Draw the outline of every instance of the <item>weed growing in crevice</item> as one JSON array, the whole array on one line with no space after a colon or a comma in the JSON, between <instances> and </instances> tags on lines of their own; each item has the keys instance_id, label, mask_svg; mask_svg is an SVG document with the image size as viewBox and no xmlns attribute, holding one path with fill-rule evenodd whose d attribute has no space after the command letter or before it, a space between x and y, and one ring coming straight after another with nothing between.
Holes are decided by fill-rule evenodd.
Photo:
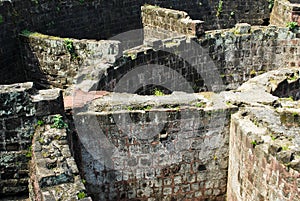
<instances>
[{"instance_id":1,"label":"weed growing in crevice","mask_svg":"<svg viewBox=\"0 0 300 201\"><path fill-rule=\"evenodd\" d=\"M25 155L27 158L31 158L32 156L32 146L30 146L27 151Z\"/></svg>"},{"instance_id":2,"label":"weed growing in crevice","mask_svg":"<svg viewBox=\"0 0 300 201\"><path fill-rule=\"evenodd\" d=\"M42 120L38 120L37 123L38 126L42 126L46 123Z\"/></svg>"},{"instance_id":3,"label":"weed growing in crevice","mask_svg":"<svg viewBox=\"0 0 300 201\"><path fill-rule=\"evenodd\" d=\"M53 121L53 125L51 125L51 128L57 128L59 129L68 128L68 124L63 121L63 117L60 115L55 115L52 120Z\"/></svg>"},{"instance_id":4,"label":"weed growing in crevice","mask_svg":"<svg viewBox=\"0 0 300 201\"><path fill-rule=\"evenodd\" d=\"M267 7L271 10L270 11L273 9L274 5L274 0L268 0L269 6Z\"/></svg>"},{"instance_id":5,"label":"weed growing in crevice","mask_svg":"<svg viewBox=\"0 0 300 201\"><path fill-rule=\"evenodd\" d=\"M70 54L71 55L71 59L77 59L79 58L75 50L75 48L72 40L68 38L66 38L65 40L64 38L64 43L66 48Z\"/></svg>"},{"instance_id":6,"label":"weed growing in crevice","mask_svg":"<svg viewBox=\"0 0 300 201\"><path fill-rule=\"evenodd\" d=\"M286 26L288 28L289 28L290 31L292 31L298 27L298 23L296 22L288 22Z\"/></svg>"},{"instance_id":7,"label":"weed growing in crevice","mask_svg":"<svg viewBox=\"0 0 300 201\"><path fill-rule=\"evenodd\" d=\"M154 95L157 96L164 96L165 95L164 92L156 88L155 90L154 88Z\"/></svg>"},{"instance_id":8,"label":"weed growing in crevice","mask_svg":"<svg viewBox=\"0 0 300 201\"><path fill-rule=\"evenodd\" d=\"M219 17L220 17L222 12L223 12L223 2L224 1L220 0L219 1L217 9L217 13L216 16Z\"/></svg>"},{"instance_id":9,"label":"weed growing in crevice","mask_svg":"<svg viewBox=\"0 0 300 201\"><path fill-rule=\"evenodd\" d=\"M30 31L26 29L25 29L21 31L21 34L27 37L31 35L33 32Z\"/></svg>"},{"instance_id":10,"label":"weed growing in crevice","mask_svg":"<svg viewBox=\"0 0 300 201\"><path fill-rule=\"evenodd\" d=\"M77 194L77 198L80 200L80 199L84 199L86 197L86 193L82 191Z\"/></svg>"},{"instance_id":11,"label":"weed growing in crevice","mask_svg":"<svg viewBox=\"0 0 300 201\"><path fill-rule=\"evenodd\" d=\"M251 143L254 149L256 147L257 143L256 139L255 141L254 139L252 142L251 140Z\"/></svg>"}]
</instances>

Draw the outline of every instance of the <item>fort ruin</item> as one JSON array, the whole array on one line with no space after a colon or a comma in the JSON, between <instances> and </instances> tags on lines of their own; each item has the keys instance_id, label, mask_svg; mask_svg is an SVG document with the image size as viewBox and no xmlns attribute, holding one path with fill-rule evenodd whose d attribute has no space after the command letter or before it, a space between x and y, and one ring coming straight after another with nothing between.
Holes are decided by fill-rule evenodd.
<instances>
[{"instance_id":1,"label":"fort ruin","mask_svg":"<svg viewBox=\"0 0 300 201\"><path fill-rule=\"evenodd\" d=\"M0 78L1 86L0 133L0 200L108 200L174 201L179 200L239 201L248 200L300 200L300 146L299 129L300 29L300 2L281 0L237 1L205 0L177 1L84 0L78 1L14 0L10 1L2 0L0 4L0 64L2 71Z\"/></svg>"}]
</instances>

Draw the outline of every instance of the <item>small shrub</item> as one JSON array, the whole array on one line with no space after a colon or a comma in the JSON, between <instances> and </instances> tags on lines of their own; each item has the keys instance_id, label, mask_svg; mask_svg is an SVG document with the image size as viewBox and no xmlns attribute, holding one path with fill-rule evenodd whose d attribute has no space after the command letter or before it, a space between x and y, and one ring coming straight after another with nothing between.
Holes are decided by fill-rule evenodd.
<instances>
[{"instance_id":1,"label":"small shrub","mask_svg":"<svg viewBox=\"0 0 300 201\"><path fill-rule=\"evenodd\" d=\"M257 144L257 142L258 141L255 140L251 141L251 143L253 147L254 149Z\"/></svg>"},{"instance_id":2,"label":"small shrub","mask_svg":"<svg viewBox=\"0 0 300 201\"><path fill-rule=\"evenodd\" d=\"M224 1L220 0L219 1L217 9L217 13L216 15L218 18L221 14L223 10L223 2Z\"/></svg>"},{"instance_id":3,"label":"small shrub","mask_svg":"<svg viewBox=\"0 0 300 201\"><path fill-rule=\"evenodd\" d=\"M64 40L64 43L67 49L70 53L74 51L73 41L72 40L67 38L67 39Z\"/></svg>"},{"instance_id":4,"label":"small shrub","mask_svg":"<svg viewBox=\"0 0 300 201\"><path fill-rule=\"evenodd\" d=\"M164 96L165 95L161 90L157 89L154 90L154 95L157 96Z\"/></svg>"},{"instance_id":5,"label":"small shrub","mask_svg":"<svg viewBox=\"0 0 300 201\"><path fill-rule=\"evenodd\" d=\"M77 197L79 200L85 198L86 196L85 192L79 192L77 195Z\"/></svg>"},{"instance_id":6,"label":"small shrub","mask_svg":"<svg viewBox=\"0 0 300 201\"><path fill-rule=\"evenodd\" d=\"M273 142L276 138L274 135L270 134L271 139Z\"/></svg>"},{"instance_id":7,"label":"small shrub","mask_svg":"<svg viewBox=\"0 0 300 201\"><path fill-rule=\"evenodd\" d=\"M204 102L199 102L194 105L197 107L202 108L206 106L206 103Z\"/></svg>"},{"instance_id":8,"label":"small shrub","mask_svg":"<svg viewBox=\"0 0 300 201\"><path fill-rule=\"evenodd\" d=\"M274 0L268 0L269 4L269 6L268 6L271 11L274 5Z\"/></svg>"},{"instance_id":9,"label":"small shrub","mask_svg":"<svg viewBox=\"0 0 300 201\"><path fill-rule=\"evenodd\" d=\"M53 125L50 127L55 128L61 129L65 128L68 128L67 122L66 124L63 120L63 117L60 115L55 115L52 121L53 121Z\"/></svg>"},{"instance_id":10,"label":"small shrub","mask_svg":"<svg viewBox=\"0 0 300 201\"><path fill-rule=\"evenodd\" d=\"M38 126L40 126L44 125L44 121L42 120L38 120L37 123Z\"/></svg>"},{"instance_id":11,"label":"small shrub","mask_svg":"<svg viewBox=\"0 0 300 201\"><path fill-rule=\"evenodd\" d=\"M22 31L21 30L21 34L28 37L29 36L33 33L32 32L26 29Z\"/></svg>"},{"instance_id":12,"label":"small shrub","mask_svg":"<svg viewBox=\"0 0 300 201\"><path fill-rule=\"evenodd\" d=\"M298 23L296 22L288 22L286 26L290 29L288 30L292 30L291 31L298 27Z\"/></svg>"},{"instance_id":13,"label":"small shrub","mask_svg":"<svg viewBox=\"0 0 300 201\"><path fill-rule=\"evenodd\" d=\"M25 155L27 158L31 158L32 156L32 146L30 146L27 151Z\"/></svg>"}]
</instances>

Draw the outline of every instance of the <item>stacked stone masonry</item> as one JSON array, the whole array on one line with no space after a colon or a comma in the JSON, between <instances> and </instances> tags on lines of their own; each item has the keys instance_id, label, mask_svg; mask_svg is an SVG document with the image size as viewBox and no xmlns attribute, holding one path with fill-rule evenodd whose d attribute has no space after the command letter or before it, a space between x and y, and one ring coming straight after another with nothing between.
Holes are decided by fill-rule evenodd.
<instances>
[{"instance_id":1,"label":"stacked stone masonry","mask_svg":"<svg viewBox=\"0 0 300 201\"><path fill-rule=\"evenodd\" d=\"M22 44L24 51L23 61L27 70L26 72L30 75L35 82L41 86L57 86L65 89L74 84L80 85L80 88L87 90L91 88L96 89L113 90L118 79L137 66L150 64L165 65L176 70L185 77L192 75L185 75L179 68L183 66L190 66L196 68L201 67L198 73L188 79L195 88L195 92L204 90L203 79L200 74L208 71L207 66L215 66L219 73L219 77L223 82L227 89L235 89L250 78L273 69L277 69L281 67L295 67L300 65L299 60L299 44L298 33L291 32L286 28L278 28L273 26L265 27L251 27L246 24L241 24L232 29L217 31L207 31L204 37L190 43L188 38L183 36L171 38L163 40L157 39L147 40L145 44L140 47L128 51L122 56L122 42L114 41L87 41L83 40L79 41L72 39L77 57L73 58L66 48L65 39L58 38L37 34L31 34L23 41L30 41ZM191 54L195 56L184 64L183 57ZM246 29L246 32L240 32L240 29ZM209 60L203 59L209 55ZM200 54L194 53L195 49Z\"/></svg>"},{"instance_id":2,"label":"stacked stone masonry","mask_svg":"<svg viewBox=\"0 0 300 201\"><path fill-rule=\"evenodd\" d=\"M0 65L3 72L0 76L1 83L28 81L35 82L1 86L0 103L0 193L1 199L8 200L10 196L29 195L31 200L140 200L227 200L239 201L248 200L299 200L300 145L299 140L299 69L282 69L286 67L300 67L299 30L286 28L288 22L299 22L299 2L280 0L271 1L263 0L256 1L240 0L234 2L214 0L210 1L159 1L155 0L73 1L61 1L1 0L0 5ZM142 88L145 94L148 90L143 73L150 70L164 85L168 80L176 81L176 86L169 89L171 94L160 97L133 95ZM68 113L72 116L69 130L53 128L53 114L65 115L61 91L54 87L64 88L64 94L69 96L66 100L83 100L76 107L68 105ZM132 71L137 73L126 82L121 81ZM81 91L86 97L76 97L76 90ZM120 93L96 92L90 90L106 90ZM250 26L266 24L270 23L279 26ZM222 93L197 93L202 91L214 91ZM138 72L140 67L148 68L143 72Z\"/></svg>"},{"instance_id":3,"label":"stacked stone masonry","mask_svg":"<svg viewBox=\"0 0 300 201\"><path fill-rule=\"evenodd\" d=\"M300 185L299 184L300 173L299 140L299 102L292 100L294 88L289 87L299 83L299 69L284 69L277 71L272 71L253 79L240 87L236 95L240 96L235 98L227 96L227 100L235 104L241 103L246 105L240 111L232 116L230 130L229 160L228 179L228 199L233 201L252 200L291 200L295 201L300 199L299 194ZM284 84L286 90L279 92L277 91ZM253 98L255 93L261 94L259 98ZM275 91L282 99L272 95ZM297 79L291 80L291 79L295 74ZM238 95L238 93L244 94L242 96ZM247 94L251 98L247 98Z\"/></svg>"},{"instance_id":4,"label":"stacked stone masonry","mask_svg":"<svg viewBox=\"0 0 300 201\"><path fill-rule=\"evenodd\" d=\"M32 83L22 83L24 84L4 85L1 86L1 104L0 119L1 125L0 129L1 135L0 153L1 157L1 166L0 171L1 181L0 183L1 189L0 193L2 197L9 195L20 194L28 192L28 167L27 165L31 155L30 153L31 141L33 135L36 122L38 117L55 113L63 113L62 98L60 90L56 89L44 91L38 91L34 89Z\"/></svg>"},{"instance_id":5,"label":"stacked stone masonry","mask_svg":"<svg viewBox=\"0 0 300 201\"><path fill-rule=\"evenodd\" d=\"M81 179L77 166L69 148L67 133L67 127L59 128L53 127L53 118L57 118L57 114L53 116L49 116L39 121L43 121L37 127L33 136L32 153L32 158L30 162L30 184L29 186L30 200L35 201L58 200L76 200L80 199L86 201L92 201L87 195L87 193Z\"/></svg>"},{"instance_id":6,"label":"stacked stone masonry","mask_svg":"<svg viewBox=\"0 0 300 201\"><path fill-rule=\"evenodd\" d=\"M190 19L190 18L186 12L167 9L162 8L149 5L142 6L142 20L145 31L152 32L158 32L158 38L170 38L172 33L178 35L182 34L187 35L198 36L198 37L204 33L203 21Z\"/></svg>"},{"instance_id":7,"label":"stacked stone masonry","mask_svg":"<svg viewBox=\"0 0 300 201\"><path fill-rule=\"evenodd\" d=\"M81 149L82 167L83 174L87 181L87 188L92 194L95 200L125 200L129 199L148 200L225 200L226 193L228 154L228 130L230 114L236 109L228 107L224 103L222 108L200 108L196 105L200 102L214 104L199 94L191 94L179 93L160 98L154 96L150 97L136 96L133 102L118 105L120 100L126 100L131 94L110 94L94 101L82 108L74 109L74 118L79 137L83 145ZM155 102L151 109L139 109ZM174 97L183 100L173 102ZM194 107L186 104L187 99ZM132 111L127 111L130 106L134 107ZM103 108L103 103L111 103ZM121 108L114 113L115 108ZM84 122L90 122L89 127Z\"/></svg>"}]
</instances>

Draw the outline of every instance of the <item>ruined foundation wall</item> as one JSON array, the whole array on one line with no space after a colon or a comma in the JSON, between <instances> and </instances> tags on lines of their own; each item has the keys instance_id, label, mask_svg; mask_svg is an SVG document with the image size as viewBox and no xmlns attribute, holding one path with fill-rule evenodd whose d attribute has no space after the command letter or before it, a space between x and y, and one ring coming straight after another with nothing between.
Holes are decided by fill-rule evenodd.
<instances>
[{"instance_id":1,"label":"ruined foundation wall","mask_svg":"<svg viewBox=\"0 0 300 201\"><path fill-rule=\"evenodd\" d=\"M163 39L168 38L172 36L184 35L199 36L204 33L203 21L191 19L186 12L169 9L162 8L149 5L144 5L146 6L142 6L142 18L143 26L145 30L145 35L150 37L150 36Z\"/></svg>"},{"instance_id":2,"label":"ruined foundation wall","mask_svg":"<svg viewBox=\"0 0 300 201\"><path fill-rule=\"evenodd\" d=\"M299 92L299 68L287 68L268 72L255 78L244 84L239 88L237 92L227 92L231 95L224 95L228 102L241 106L238 113L232 115L230 129L229 161L228 176L228 191L227 195L228 199L233 201L256 200L264 201L271 200L294 201L299 200L300 185L299 180L300 173L299 138L299 102L292 99L294 98L283 98L281 97L293 96L295 90ZM281 98L272 95L275 91ZM282 88L283 84L286 87Z\"/></svg>"},{"instance_id":3,"label":"ruined foundation wall","mask_svg":"<svg viewBox=\"0 0 300 201\"><path fill-rule=\"evenodd\" d=\"M148 111L135 111L129 112L123 111L108 113L104 112L98 113L79 113L77 117L77 130L82 143L81 157L83 162L80 166L87 181L87 188L96 200L125 200L129 199L148 200L210 200L221 201L225 200L227 178L229 126L229 118L231 111L226 109L214 110L191 109L187 108L177 110L171 109L156 109ZM157 133L151 133L159 127L163 129ZM88 127L83 124L90 122ZM152 121L146 120L151 117Z\"/></svg>"},{"instance_id":4,"label":"ruined foundation wall","mask_svg":"<svg viewBox=\"0 0 300 201\"><path fill-rule=\"evenodd\" d=\"M271 70L287 67L296 67L300 65L299 60L299 55L300 51L299 46L300 41L295 33L291 32L286 28L278 28L270 26L266 27L260 27L250 26L246 24L237 24L235 28L230 30L206 32L205 38L198 40L202 47L208 49L210 57L212 58L219 71L220 75L228 89L235 89L243 83L250 79L250 78Z\"/></svg>"},{"instance_id":5,"label":"ruined foundation wall","mask_svg":"<svg viewBox=\"0 0 300 201\"><path fill-rule=\"evenodd\" d=\"M216 0L190 0L186 1L176 0L171 1L165 0L146 0L146 3L157 6L179 10L187 12L190 17L195 20L200 20L205 22L205 30L221 29L233 27L237 23L248 23L252 25L260 25L264 24L267 25L269 16L270 15L269 2L266 0L251 1L251 0L224 1Z\"/></svg>"},{"instance_id":6,"label":"ruined foundation wall","mask_svg":"<svg viewBox=\"0 0 300 201\"><path fill-rule=\"evenodd\" d=\"M285 200L296 201L300 199L299 194L299 172L289 167L289 151L283 150L280 152L287 152L285 153L278 153L281 151L272 144L270 149L267 145L259 145L260 141L257 141L258 145L253 144L257 136L265 136L264 139L271 138L273 134L268 134L266 130L262 127L258 127L250 120L245 117L241 117L242 112L232 115L230 131L230 154L228 184L228 200L234 201L255 200ZM279 155L283 156L286 155L286 163L277 159ZM269 153L272 148L275 152L273 153ZM269 142L261 142L265 144ZM273 154L277 155L276 158ZM274 133L273 136L277 136Z\"/></svg>"},{"instance_id":7,"label":"ruined foundation wall","mask_svg":"<svg viewBox=\"0 0 300 201\"><path fill-rule=\"evenodd\" d=\"M29 193L31 201L42 201L59 200L66 201L83 199L86 201L91 201L85 188L74 159L71 155L71 153L67 139L67 125L58 128L53 126L53 119L57 117L53 116L48 116L40 119L41 123L37 126L33 137L32 152L32 157L29 164L30 172L30 176Z\"/></svg>"},{"instance_id":8,"label":"ruined foundation wall","mask_svg":"<svg viewBox=\"0 0 300 201\"><path fill-rule=\"evenodd\" d=\"M28 162L31 156L30 148L31 146L31 140L34 132L37 119L40 116L48 115L52 113L63 113L63 107L61 107L62 99L61 95L58 90L41 91L39 92L34 90L32 83L22 83L24 84L4 85L1 86L0 103L1 107L0 114L0 131L1 135L0 150L0 193L1 197L18 194L23 194L28 192Z\"/></svg>"},{"instance_id":9,"label":"ruined foundation wall","mask_svg":"<svg viewBox=\"0 0 300 201\"><path fill-rule=\"evenodd\" d=\"M22 65L19 48L18 35L25 30L63 37L98 39L105 39L113 36L119 33L125 32L134 29L138 29L142 27L140 16L141 16L140 6L143 5L141 1L120 0L108 1L99 0L87 1L74 1L70 0L64 1L54 0L56 1L40 0L36 1L26 0L17 0L9 1L5 0L0 2L0 62L0 67L2 72L0 76L0 81L2 84L7 83L19 82L27 80Z\"/></svg>"},{"instance_id":10,"label":"ruined foundation wall","mask_svg":"<svg viewBox=\"0 0 300 201\"><path fill-rule=\"evenodd\" d=\"M62 38L35 33L30 33L27 35L22 35L21 40L22 58L27 78L35 83L37 87L43 88L56 87L63 89L67 89L74 84L80 84L77 82L84 82L85 75L96 80L98 79L102 71L105 71L105 63L113 63L116 57L119 53L119 41L103 40L99 41L93 40L82 40L66 38ZM90 67L98 72L91 75Z\"/></svg>"},{"instance_id":11,"label":"ruined foundation wall","mask_svg":"<svg viewBox=\"0 0 300 201\"><path fill-rule=\"evenodd\" d=\"M286 28L268 27L256 27L245 24L238 24L234 29L230 29L217 31L207 31L203 37L198 40L190 42L184 37L176 37L163 40L159 39L148 40L144 45L126 51L122 57L122 42L114 41L103 41L81 40L71 39L74 49L73 53L68 51L65 39L42 35L35 33L28 36L23 36L22 43L24 65L26 66L27 72L34 81L42 86L46 86L53 85L62 88L66 88L75 83L86 89L92 88L112 91L122 76L139 66L144 65L153 64L166 66L176 70L180 74L186 78L195 92L202 91L206 91L205 86L206 78L213 72L214 76L218 76L223 82L227 89L235 89L250 78L271 70L286 67L296 67L300 65L299 60L300 51L299 46L300 41L297 37L297 33L293 33ZM140 79L136 83L143 83L143 77L136 77ZM213 65L216 69L211 70L207 67ZM217 91L223 90L220 86L216 86Z\"/></svg>"}]
</instances>

